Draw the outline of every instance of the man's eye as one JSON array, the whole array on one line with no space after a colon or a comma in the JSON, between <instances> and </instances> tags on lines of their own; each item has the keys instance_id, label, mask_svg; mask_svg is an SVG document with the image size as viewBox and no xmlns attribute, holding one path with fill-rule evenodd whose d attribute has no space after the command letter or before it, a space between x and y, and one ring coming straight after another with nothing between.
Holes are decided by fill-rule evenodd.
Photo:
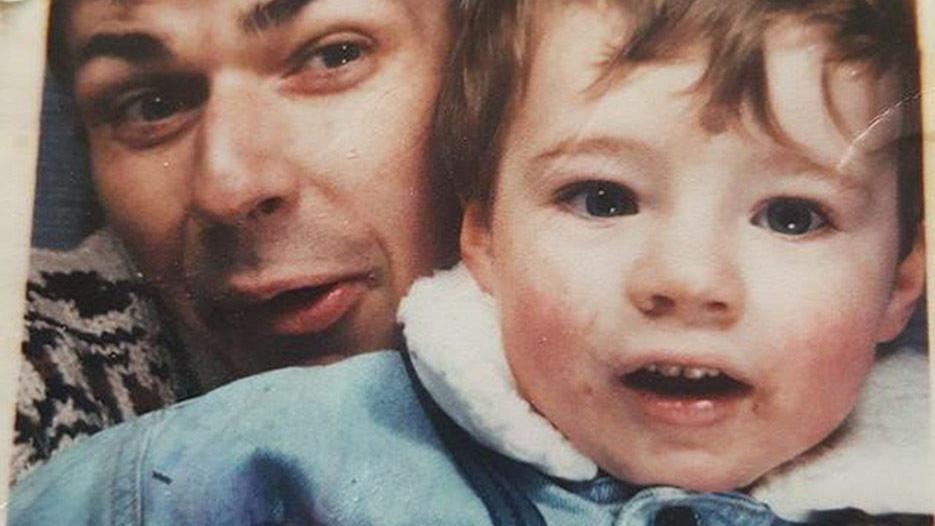
<instances>
[{"instance_id":1,"label":"man's eye","mask_svg":"<svg viewBox=\"0 0 935 526\"><path fill-rule=\"evenodd\" d=\"M333 45L327 46L318 51L322 64L327 68L332 69L344 66L360 58L363 52L362 48L358 45L353 43L341 43Z\"/></svg>"},{"instance_id":2,"label":"man's eye","mask_svg":"<svg viewBox=\"0 0 935 526\"><path fill-rule=\"evenodd\" d=\"M169 118L176 114L189 109L190 102L180 97L169 94L156 92L146 92L131 99L119 108L117 118L124 122L154 123Z\"/></svg>"},{"instance_id":3,"label":"man's eye","mask_svg":"<svg viewBox=\"0 0 935 526\"><path fill-rule=\"evenodd\" d=\"M132 148L144 148L153 146L175 137L177 133L187 129L188 125L196 120L198 114L197 110L207 97L207 91L202 82L175 79L178 86L152 85L129 91L105 103L104 122L110 126L116 138Z\"/></svg>"},{"instance_id":4,"label":"man's eye","mask_svg":"<svg viewBox=\"0 0 935 526\"><path fill-rule=\"evenodd\" d=\"M367 51L362 44L354 42L340 42L318 47L313 50L306 56L302 69L334 70L345 67L352 63L361 59Z\"/></svg>"},{"instance_id":5,"label":"man's eye","mask_svg":"<svg viewBox=\"0 0 935 526\"><path fill-rule=\"evenodd\" d=\"M770 200L756 214L751 221L754 225L771 230L777 233L788 236L801 236L825 228L828 224L827 217L821 210L819 205L809 200L798 198L783 197Z\"/></svg>"},{"instance_id":6,"label":"man's eye","mask_svg":"<svg viewBox=\"0 0 935 526\"><path fill-rule=\"evenodd\" d=\"M286 76L289 89L299 93L311 95L323 95L342 91L357 85L371 75L377 68L377 62L374 58L376 43L364 36L355 33L329 36L325 43L317 42L295 53L289 60L289 68Z\"/></svg>"},{"instance_id":7,"label":"man's eye","mask_svg":"<svg viewBox=\"0 0 935 526\"><path fill-rule=\"evenodd\" d=\"M582 215L601 218L619 216L638 214L639 209L636 197L631 190L618 184L603 182L591 182L581 185L577 185L563 192L563 200L574 212Z\"/></svg>"}]
</instances>

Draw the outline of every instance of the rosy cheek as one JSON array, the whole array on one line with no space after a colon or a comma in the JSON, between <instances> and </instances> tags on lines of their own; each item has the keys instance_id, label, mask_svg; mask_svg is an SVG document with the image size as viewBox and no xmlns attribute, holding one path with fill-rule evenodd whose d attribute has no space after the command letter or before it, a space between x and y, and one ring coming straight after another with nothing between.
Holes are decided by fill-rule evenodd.
<instances>
[{"instance_id":1,"label":"rosy cheek","mask_svg":"<svg viewBox=\"0 0 935 526\"><path fill-rule=\"evenodd\" d=\"M778 358L769 362L773 368L772 387L778 390L786 418L791 420L790 425L798 426L806 443L819 440L833 429L852 409L861 385L873 364L874 356L874 345L868 329L872 324L863 322L860 316L843 319L829 316L825 319L817 319L806 327L800 327L798 338L786 339L781 347L774 350ZM802 414L808 414L809 418L801 419Z\"/></svg>"},{"instance_id":2,"label":"rosy cheek","mask_svg":"<svg viewBox=\"0 0 935 526\"><path fill-rule=\"evenodd\" d=\"M801 357L802 361L810 366L819 368L837 376L864 369L872 360L875 344L873 340L874 314L851 313L851 316L828 316L817 319L802 331L805 341L797 348L802 349L806 356Z\"/></svg>"},{"instance_id":3,"label":"rosy cheek","mask_svg":"<svg viewBox=\"0 0 935 526\"><path fill-rule=\"evenodd\" d=\"M587 397L592 388L589 375L585 373L587 359L582 331L581 309L575 309L570 301L557 289L541 290L534 286L518 285L512 289L509 298L501 298L503 341L510 366L524 395L542 412L564 411L565 401ZM555 424L555 415L546 414Z\"/></svg>"},{"instance_id":4,"label":"rosy cheek","mask_svg":"<svg viewBox=\"0 0 935 526\"><path fill-rule=\"evenodd\" d=\"M541 294L527 288L526 290L514 290L509 299L502 303L504 343L509 355L528 355L533 359L539 356L544 357L552 353L564 333L564 325L567 321L567 309L561 302L557 302L546 294Z\"/></svg>"}]
</instances>

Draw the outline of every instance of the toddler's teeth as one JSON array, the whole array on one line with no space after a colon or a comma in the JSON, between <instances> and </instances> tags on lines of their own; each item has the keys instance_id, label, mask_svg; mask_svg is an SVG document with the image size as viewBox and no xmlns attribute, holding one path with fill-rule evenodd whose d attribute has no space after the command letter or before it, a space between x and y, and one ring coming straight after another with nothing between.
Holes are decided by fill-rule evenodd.
<instances>
[{"instance_id":1,"label":"toddler's teeth","mask_svg":"<svg viewBox=\"0 0 935 526\"><path fill-rule=\"evenodd\" d=\"M695 380L699 380L708 377L716 377L720 375L721 371L715 368L701 367L686 367L678 365L653 363L644 367L644 370L650 373L657 374L667 377L677 377L682 376L688 379Z\"/></svg>"},{"instance_id":2,"label":"toddler's teeth","mask_svg":"<svg viewBox=\"0 0 935 526\"><path fill-rule=\"evenodd\" d=\"M706 376L707 370L703 368L688 367L684 369L683 374L686 378L694 380L700 379Z\"/></svg>"}]
</instances>

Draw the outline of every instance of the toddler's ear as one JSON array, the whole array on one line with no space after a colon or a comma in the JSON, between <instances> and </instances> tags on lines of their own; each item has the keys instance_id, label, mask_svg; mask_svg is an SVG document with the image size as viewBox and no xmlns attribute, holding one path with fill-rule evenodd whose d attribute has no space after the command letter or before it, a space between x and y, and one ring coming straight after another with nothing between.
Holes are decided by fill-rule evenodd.
<instances>
[{"instance_id":1,"label":"toddler's ear","mask_svg":"<svg viewBox=\"0 0 935 526\"><path fill-rule=\"evenodd\" d=\"M920 225L916 240L911 252L900 262L895 276L892 294L881 324L878 342L885 342L895 339L904 329L915 309L918 300L924 290L925 284L925 260L924 225Z\"/></svg>"},{"instance_id":2,"label":"toddler's ear","mask_svg":"<svg viewBox=\"0 0 935 526\"><path fill-rule=\"evenodd\" d=\"M493 269L493 254L490 225L490 220L487 213L487 207L475 200L465 202L460 237L460 247L462 260L482 290L493 295L494 274Z\"/></svg>"}]
</instances>

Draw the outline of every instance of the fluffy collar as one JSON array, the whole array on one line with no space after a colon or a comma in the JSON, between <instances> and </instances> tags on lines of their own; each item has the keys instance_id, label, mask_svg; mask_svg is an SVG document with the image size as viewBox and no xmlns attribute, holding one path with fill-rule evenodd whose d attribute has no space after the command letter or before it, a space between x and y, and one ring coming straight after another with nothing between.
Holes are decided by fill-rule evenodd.
<instances>
[{"instance_id":1,"label":"fluffy collar","mask_svg":"<svg viewBox=\"0 0 935 526\"><path fill-rule=\"evenodd\" d=\"M508 457L534 465L544 473L569 480L587 480L597 475L597 465L581 454L519 394L503 353L496 305L491 297L480 290L462 264L454 268L417 281L400 305L399 317L417 375L440 407L479 442ZM854 507L870 513L932 513L928 457L928 370L926 356L909 348L880 358L867 382L857 407L840 430L812 451L763 476L749 492L786 519L799 520L810 511Z\"/></svg>"}]
</instances>

